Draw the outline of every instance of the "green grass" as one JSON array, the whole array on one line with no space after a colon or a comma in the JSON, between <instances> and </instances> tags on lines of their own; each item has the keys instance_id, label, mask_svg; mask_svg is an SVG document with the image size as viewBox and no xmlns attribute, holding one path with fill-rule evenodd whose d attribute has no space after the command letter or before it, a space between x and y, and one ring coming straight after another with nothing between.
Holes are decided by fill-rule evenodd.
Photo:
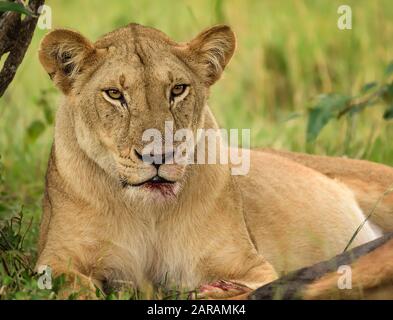
<instances>
[{"instance_id":1,"label":"green grass","mask_svg":"<svg viewBox=\"0 0 393 320\"><path fill-rule=\"evenodd\" d=\"M329 123L315 143L306 145L305 138L308 110L317 94L333 92L351 94L358 92L364 83L382 79L385 66L393 59L393 6L390 0L370 1L366 0L346 1L352 7L353 19L353 30L340 31L336 26L338 17L337 10L342 1L329 0L305 1L211 0L185 1L122 1L86 0L46 0L47 4L52 6L53 26L77 29L89 38L94 39L115 28L131 22L135 22L157 27L178 41L186 41L204 28L217 23L226 23L232 26L237 35L238 49L223 78L212 90L210 104L221 125L228 128L251 128L252 145L287 149L297 151L310 151L318 154L341 155L367 159L393 165L393 149L390 144L393 137L393 127L391 123L382 119L383 106L376 106L356 116L350 121L343 119ZM45 170L53 133L53 126L47 124L44 132L35 139L29 128L33 122L51 123L47 120L48 108L54 113L60 97L37 60L37 48L46 31L37 30L24 60L12 84L0 101L0 153L2 166L0 188L0 221L5 221L23 209L24 216L23 231L32 218L32 224L21 249L32 265L35 259ZM0 298L34 298L53 297L49 292L45 294L38 290L34 281L25 276L20 276L26 282L16 285L13 279L4 278L4 270L0 270Z\"/></svg>"}]
</instances>

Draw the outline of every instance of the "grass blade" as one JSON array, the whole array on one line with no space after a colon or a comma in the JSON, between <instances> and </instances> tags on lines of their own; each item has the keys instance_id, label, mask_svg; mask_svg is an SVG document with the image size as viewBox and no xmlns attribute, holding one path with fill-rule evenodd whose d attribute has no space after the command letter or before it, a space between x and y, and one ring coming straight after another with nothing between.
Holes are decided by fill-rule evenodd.
<instances>
[{"instance_id":1,"label":"grass blade","mask_svg":"<svg viewBox=\"0 0 393 320\"><path fill-rule=\"evenodd\" d=\"M389 186L389 187L381 196L377 201L372 209L368 215L365 219L359 226L354 233L344 249L343 252L346 252L352 243L365 224L371 217L374 213L376 209L381 202L385 196L392 192L393 192L393 184Z\"/></svg>"}]
</instances>

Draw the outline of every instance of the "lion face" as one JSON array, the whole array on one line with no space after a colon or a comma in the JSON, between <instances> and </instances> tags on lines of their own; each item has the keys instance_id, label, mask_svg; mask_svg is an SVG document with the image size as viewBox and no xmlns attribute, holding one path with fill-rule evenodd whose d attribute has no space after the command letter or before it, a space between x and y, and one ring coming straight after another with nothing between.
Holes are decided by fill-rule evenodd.
<instances>
[{"instance_id":1,"label":"lion face","mask_svg":"<svg viewBox=\"0 0 393 320\"><path fill-rule=\"evenodd\" d=\"M168 138L165 126L170 123L174 132L180 129L188 129L195 133L197 129L203 127L203 116L210 85L218 80L224 68L230 60L235 48L235 40L233 32L226 26L217 26L203 32L190 42L183 44L176 43L158 30L133 24L107 34L93 44L81 35L70 30L56 30L48 34L42 42L39 55L41 63L59 88L65 95L65 107L70 109L78 145L89 158L97 164L109 175L118 181L123 188L134 194L155 195L166 198L179 192L184 181L186 166L173 161L179 141L170 145L164 144ZM161 134L158 147L156 138L154 150L146 147L151 144L143 134L152 129Z\"/></svg>"}]
</instances>

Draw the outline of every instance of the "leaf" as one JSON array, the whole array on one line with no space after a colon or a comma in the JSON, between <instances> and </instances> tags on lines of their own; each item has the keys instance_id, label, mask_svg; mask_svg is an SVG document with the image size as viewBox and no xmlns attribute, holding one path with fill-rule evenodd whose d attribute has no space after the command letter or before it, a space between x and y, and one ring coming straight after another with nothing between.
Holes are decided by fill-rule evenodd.
<instances>
[{"instance_id":1,"label":"leaf","mask_svg":"<svg viewBox=\"0 0 393 320\"><path fill-rule=\"evenodd\" d=\"M378 85L378 83L376 82L370 82L368 83L367 83L362 87L361 92L363 94L367 93Z\"/></svg>"},{"instance_id":2,"label":"leaf","mask_svg":"<svg viewBox=\"0 0 393 320\"><path fill-rule=\"evenodd\" d=\"M315 140L318 136L320 132L332 118L337 117L340 111L344 109L347 105L350 100L350 97L343 95L337 94L321 95L316 106L309 111L308 121L306 135L307 142L311 142Z\"/></svg>"},{"instance_id":3,"label":"leaf","mask_svg":"<svg viewBox=\"0 0 393 320\"><path fill-rule=\"evenodd\" d=\"M385 76L388 76L392 74L393 72L393 60L392 63L391 61L387 67L386 66L385 72Z\"/></svg>"},{"instance_id":4,"label":"leaf","mask_svg":"<svg viewBox=\"0 0 393 320\"><path fill-rule=\"evenodd\" d=\"M385 103L389 104L389 105L393 103L393 83L392 83L385 85L383 88L382 99L383 99Z\"/></svg>"},{"instance_id":5,"label":"leaf","mask_svg":"<svg viewBox=\"0 0 393 320\"><path fill-rule=\"evenodd\" d=\"M383 115L383 119L388 120L393 119L393 105L390 105L385 111Z\"/></svg>"},{"instance_id":6,"label":"leaf","mask_svg":"<svg viewBox=\"0 0 393 320\"><path fill-rule=\"evenodd\" d=\"M0 1L0 12L4 12L9 11L16 12L30 16L36 16L36 15L23 5L23 4L5 1Z\"/></svg>"},{"instance_id":7,"label":"leaf","mask_svg":"<svg viewBox=\"0 0 393 320\"><path fill-rule=\"evenodd\" d=\"M307 131L306 136L307 142L311 142L315 140L324 126L326 125L333 116L328 112L325 112L323 109L318 108L310 110L309 114L309 118L307 126Z\"/></svg>"},{"instance_id":8,"label":"leaf","mask_svg":"<svg viewBox=\"0 0 393 320\"><path fill-rule=\"evenodd\" d=\"M35 142L38 138L45 130L45 125L42 121L38 120L34 120L30 125L27 130L27 134L28 142Z\"/></svg>"},{"instance_id":9,"label":"leaf","mask_svg":"<svg viewBox=\"0 0 393 320\"><path fill-rule=\"evenodd\" d=\"M53 111L51 108L47 99L40 99L38 102L39 104L42 108L46 122L48 125L52 125L54 121L54 118Z\"/></svg>"}]
</instances>

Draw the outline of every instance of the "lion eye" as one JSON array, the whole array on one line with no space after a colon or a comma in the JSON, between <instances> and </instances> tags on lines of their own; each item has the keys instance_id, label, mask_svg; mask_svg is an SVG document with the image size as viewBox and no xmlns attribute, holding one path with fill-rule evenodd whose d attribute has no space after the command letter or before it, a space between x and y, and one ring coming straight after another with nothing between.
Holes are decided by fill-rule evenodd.
<instances>
[{"instance_id":1,"label":"lion eye","mask_svg":"<svg viewBox=\"0 0 393 320\"><path fill-rule=\"evenodd\" d=\"M123 95L119 90L115 89L107 89L109 90L105 90L106 95L112 99L117 100L121 100L123 99Z\"/></svg>"},{"instance_id":2,"label":"lion eye","mask_svg":"<svg viewBox=\"0 0 393 320\"><path fill-rule=\"evenodd\" d=\"M171 95L172 97L176 97L184 93L187 87L187 85L183 84L178 84L173 87L171 91Z\"/></svg>"}]
</instances>

